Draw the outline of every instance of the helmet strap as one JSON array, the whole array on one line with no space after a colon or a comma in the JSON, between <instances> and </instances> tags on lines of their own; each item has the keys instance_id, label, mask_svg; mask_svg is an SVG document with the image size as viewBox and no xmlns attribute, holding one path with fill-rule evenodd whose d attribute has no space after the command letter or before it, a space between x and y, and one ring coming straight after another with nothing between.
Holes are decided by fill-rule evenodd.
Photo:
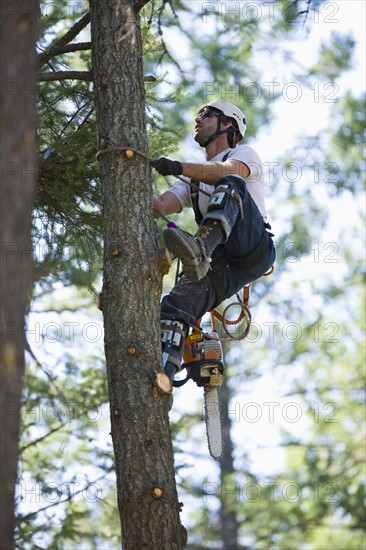
<instances>
[{"instance_id":1,"label":"helmet strap","mask_svg":"<svg viewBox=\"0 0 366 550\"><path fill-rule=\"evenodd\" d=\"M234 127L233 126L229 128L226 130L221 130L221 120L219 115L217 121L217 126L215 131L208 139L205 143L199 145L202 147L205 147L213 141L220 135L225 134L230 134L235 132L236 131Z\"/></svg>"}]
</instances>

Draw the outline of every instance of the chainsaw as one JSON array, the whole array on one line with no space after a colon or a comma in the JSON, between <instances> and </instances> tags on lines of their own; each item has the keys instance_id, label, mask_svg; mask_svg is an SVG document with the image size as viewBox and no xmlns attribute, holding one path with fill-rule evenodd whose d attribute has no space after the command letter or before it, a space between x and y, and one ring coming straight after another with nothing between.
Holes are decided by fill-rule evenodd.
<instances>
[{"instance_id":1,"label":"chainsaw","mask_svg":"<svg viewBox=\"0 0 366 550\"><path fill-rule=\"evenodd\" d=\"M224 370L223 355L222 347L216 332L206 333L202 333L197 326L185 339L182 369L186 369L187 373L185 378L181 380L173 380L173 387L180 387L190 380L196 383L198 387L203 387L204 393L204 399L205 419L207 438L210 455L217 459L221 457L223 453L222 422L219 395L219 388L222 383Z\"/></svg>"}]
</instances>

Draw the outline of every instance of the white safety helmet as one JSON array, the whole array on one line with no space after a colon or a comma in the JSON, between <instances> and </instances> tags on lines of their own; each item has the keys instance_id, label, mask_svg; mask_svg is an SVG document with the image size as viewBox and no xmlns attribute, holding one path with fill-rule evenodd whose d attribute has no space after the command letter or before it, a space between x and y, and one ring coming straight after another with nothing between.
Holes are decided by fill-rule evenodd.
<instances>
[{"instance_id":1,"label":"white safety helmet","mask_svg":"<svg viewBox=\"0 0 366 550\"><path fill-rule=\"evenodd\" d=\"M237 124L238 130L236 133L239 139L236 139L236 143L237 142L241 141L244 137L246 129L246 120L244 115L241 110L230 102L222 101L213 101L202 106L199 112L206 108L210 108L221 112L227 117L231 118L235 120Z\"/></svg>"}]
</instances>

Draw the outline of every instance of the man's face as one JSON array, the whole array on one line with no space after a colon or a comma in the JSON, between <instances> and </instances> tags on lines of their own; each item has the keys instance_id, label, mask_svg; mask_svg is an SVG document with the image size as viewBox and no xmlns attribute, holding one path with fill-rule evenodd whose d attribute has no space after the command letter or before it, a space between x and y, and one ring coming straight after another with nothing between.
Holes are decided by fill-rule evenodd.
<instances>
[{"instance_id":1,"label":"man's face","mask_svg":"<svg viewBox=\"0 0 366 550\"><path fill-rule=\"evenodd\" d=\"M200 111L195 119L194 139L197 143L201 144L205 143L216 130L217 126L217 121L218 113L215 112L209 109L204 109Z\"/></svg>"}]
</instances>

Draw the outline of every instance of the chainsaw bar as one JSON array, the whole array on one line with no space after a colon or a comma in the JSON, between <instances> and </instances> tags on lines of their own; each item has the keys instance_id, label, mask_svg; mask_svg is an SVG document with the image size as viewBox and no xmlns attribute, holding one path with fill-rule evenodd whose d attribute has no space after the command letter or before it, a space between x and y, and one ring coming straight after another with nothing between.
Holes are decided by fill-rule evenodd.
<instances>
[{"instance_id":1,"label":"chainsaw bar","mask_svg":"<svg viewBox=\"0 0 366 550\"><path fill-rule=\"evenodd\" d=\"M221 415L218 386L204 385L204 396L205 418L206 429L209 452L212 457L217 459L223 456L223 444Z\"/></svg>"},{"instance_id":2,"label":"chainsaw bar","mask_svg":"<svg viewBox=\"0 0 366 550\"><path fill-rule=\"evenodd\" d=\"M182 386L190 379L194 381L199 387L203 387L204 391L204 413L207 438L210 455L214 458L220 458L223 453L223 442L222 429L221 412L219 396L219 388L222 382L224 366L221 360L203 359L192 362L183 364L183 367L190 369L185 379L181 380L173 380L173 386L178 387Z\"/></svg>"}]
</instances>

